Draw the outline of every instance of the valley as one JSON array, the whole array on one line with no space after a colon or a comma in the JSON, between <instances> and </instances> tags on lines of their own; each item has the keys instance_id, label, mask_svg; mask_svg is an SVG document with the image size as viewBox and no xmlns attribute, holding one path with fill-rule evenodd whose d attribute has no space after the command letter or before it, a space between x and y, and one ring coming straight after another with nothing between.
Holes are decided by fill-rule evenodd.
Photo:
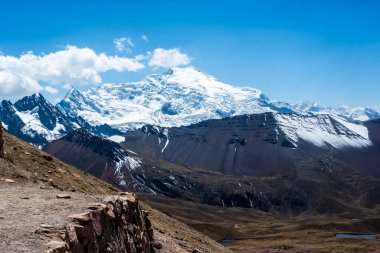
<instances>
[{"instance_id":1,"label":"valley","mask_svg":"<svg viewBox=\"0 0 380 253\"><path fill-rule=\"evenodd\" d=\"M138 194L143 200L164 213L169 213L172 217L180 220L223 244L235 252L259 252L263 249L269 249L275 252L288 252L316 252L337 252L341 253L356 252L378 252L378 239L342 239L334 237L338 233L346 232L361 233L371 233L379 235L380 220L379 209L369 210L364 210L360 213L322 214L306 214L291 216L283 216L252 209L232 207L217 207L186 201L180 201L167 197Z\"/></svg>"},{"instance_id":2,"label":"valley","mask_svg":"<svg viewBox=\"0 0 380 253\"><path fill-rule=\"evenodd\" d=\"M0 253L380 253L380 1L330 0L309 1L295 0L221 0L171 0L149 1L117 0L98 1L76 0L0 0Z\"/></svg>"},{"instance_id":3,"label":"valley","mask_svg":"<svg viewBox=\"0 0 380 253\"><path fill-rule=\"evenodd\" d=\"M3 101L0 108L0 120L4 122L6 133L5 137L6 157L12 164L2 175L36 183L43 182L43 187L87 194L106 194L119 191L131 191L137 193L145 209L157 214L155 230L162 231L167 218L161 217L161 211L175 222L179 221L221 243L228 249L238 253L279 252L348 252L376 252L378 239L351 239L337 238L336 234L355 233L379 236L380 202L380 124L375 113L354 109L356 117L346 111L325 109L314 104L293 105L271 101L257 89L239 88L218 81L210 75L192 68L174 68L161 75L150 75L140 82L120 84L105 84L87 91L70 90L62 101L53 107L41 94L28 96L14 103ZM195 246L198 236L185 229L184 233ZM182 232L166 227L165 235ZM11 134L23 139L38 148L22 143ZM198 244L204 252L212 252L204 244ZM223 247L209 240L210 247ZM182 249L189 250L195 247L182 245ZM41 165L31 166L31 161ZM367 119L360 122L357 117ZM365 113L358 117L358 111Z\"/></svg>"}]
</instances>

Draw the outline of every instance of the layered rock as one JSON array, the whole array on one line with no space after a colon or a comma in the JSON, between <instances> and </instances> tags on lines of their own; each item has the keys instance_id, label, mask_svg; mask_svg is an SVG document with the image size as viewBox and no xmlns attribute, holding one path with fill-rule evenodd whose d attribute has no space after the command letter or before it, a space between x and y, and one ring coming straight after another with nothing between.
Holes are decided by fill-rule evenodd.
<instances>
[{"instance_id":1,"label":"layered rock","mask_svg":"<svg viewBox=\"0 0 380 253\"><path fill-rule=\"evenodd\" d=\"M134 253L149 253L154 252L153 247L153 231L147 212L141 209L138 201L135 195L131 193L121 193L124 195L118 196L110 196L105 198L103 203L94 203L89 206L90 211L83 213L70 216L72 220L59 234L58 239L51 241L47 244L50 253L82 253L86 252L90 253L94 252L121 253L121 252Z\"/></svg>"}]
</instances>

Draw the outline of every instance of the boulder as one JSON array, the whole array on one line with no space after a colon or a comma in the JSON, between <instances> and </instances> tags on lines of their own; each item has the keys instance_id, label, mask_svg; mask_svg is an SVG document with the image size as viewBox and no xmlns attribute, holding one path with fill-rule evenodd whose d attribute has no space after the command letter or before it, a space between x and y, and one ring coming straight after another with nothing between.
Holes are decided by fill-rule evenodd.
<instances>
[{"instance_id":1,"label":"boulder","mask_svg":"<svg viewBox=\"0 0 380 253\"><path fill-rule=\"evenodd\" d=\"M118 196L109 196L103 199L103 203L92 203L89 205L88 212L69 216L73 221L65 227L65 235L60 243L52 242L48 245L51 253L60 251L71 253L96 252L119 253L125 252L128 253L154 253L154 248L159 249L163 246L154 241L152 225L149 219L149 213L141 209L136 195L131 193L124 193Z\"/></svg>"},{"instance_id":2,"label":"boulder","mask_svg":"<svg viewBox=\"0 0 380 253\"><path fill-rule=\"evenodd\" d=\"M55 196L59 199L71 199L71 196L67 194L58 194Z\"/></svg>"}]
</instances>

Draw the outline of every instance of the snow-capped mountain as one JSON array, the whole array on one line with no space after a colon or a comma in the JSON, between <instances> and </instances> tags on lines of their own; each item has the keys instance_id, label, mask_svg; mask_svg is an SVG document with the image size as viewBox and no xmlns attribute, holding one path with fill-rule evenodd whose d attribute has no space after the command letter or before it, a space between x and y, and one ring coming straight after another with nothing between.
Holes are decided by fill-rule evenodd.
<instances>
[{"instance_id":1,"label":"snow-capped mountain","mask_svg":"<svg viewBox=\"0 0 380 253\"><path fill-rule=\"evenodd\" d=\"M0 106L0 119L4 124L7 130L17 136L27 141L37 145L43 145L50 141L54 140L80 127L89 126L83 118L79 117L73 117L65 113L58 109L46 100L42 95L37 93L31 96L24 97L13 104L9 101L3 100Z\"/></svg>"},{"instance_id":2,"label":"snow-capped mountain","mask_svg":"<svg viewBox=\"0 0 380 253\"><path fill-rule=\"evenodd\" d=\"M237 87L217 81L215 77L192 67L185 68L173 68L162 74L151 75L138 82L104 84L86 91L70 90L62 101L55 106L46 101L41 94L37 94L23 98L13 104L9 101L2 101L0 108L0 118L9 131L29 142L40 145L56 139L80 127L91 128L92 133L109 136L119 134L128 130L135 130L147 124L165 127L184 126L211 119L219 119L238 115L270 112L299 114L304 116L327 114L343 120L354 122L380 118L380 107L368 108L354 108L344 107L336 108L322 107L313 102L302 102L295 104L290 104L285 102L271 101L260 91L253 88Z\"/></svg>"},{"instance_id":3,"label":"snow-capped mountain","mask_svg":"<svg viewBox=\"0 0 380 253\"><path fill-rule=\"evenodd\" d=\"M313 102L302 102L295 104L291 104L284 102L272 102L259 90L253 88L237 87L217 81L215 77L193 67L173 68L163 74L157 74L151 75L138 82L120 83L110 83L85 91L79 91L75 89L71 89L63 100L56 106L70 115L81 116L94 126L106 123L113 127L123 131L135 129L147 124L169 127L187 125L210 119L218 119L238 115L269 112L294 113L306 115L327 114L336 116L349 121L363 121L371 119L380 118L380 108L353 108L343 107L337 108L321 107Z\"/></svg>"},{"instance_id":4,"label":"snow-capped mountain","mask_svg":"<svg viewBox=\"0 0 380 253\"><path fill-rule=\"evenodd\" d=\"M308 167L325 169L330 173L334 173L339 165L326 167L325 163L330 164L330 160L339 158L344 162L354 165L357 169L376 176L380 175L377 168L371 164L380 164L379 148L380 140L377 136L379 132L378 124L362 123L356 123L348 122L331 115L321 115L307 116L296 114L264 113L262 114L242 115L223 119L209 120L188 126L165 128L153 126L145 126L139 130L126 132L124 141L120 145L136 152L142 156L155 157L159 160L166 160L186 167L210 169L222 173L237 175L249 175L256 176L273 174L291 170L298 166L303 167L306 163ZM350 160L354 157L370 161L369 163L363 162L358 165Z\"/></svg>"},{"instance_id":5,"label":"snow-capped mountain","mask_svg":"<svg viewBox=\"0 0 380 253\"><path fill-rule=\"evenodd\" d=\"M213 77L192 67L186 68L174 68L161 75L151 75L139 82L112 84L104 84L99 87L81 92L74 89L70 90L66 97L57 105L60 109L68 113L81 116L91 124L96 125L106 123L121 130L135 129L143 125L148 124L171 127L176 126L187 125L209 119L216 119L236 115L258 113L270 111L281 111L270 103L269 99L258 90L251 88L241 88L220 82Z\"/></svg>"},{"instance_id":6,"label":"snow-capped mountain","mask_svg":"<svg viewBox=\"0 0 380 253\"><path fill-rule=\"evenodd\" d=\"M275 106L279 108L286 108L291 110L299 114L306 115L311 115L326 114L331 115L353 122L361 122L380 118L380 106L368 107L353 107L343 106L335 108L331 107L325 107L319 106L316 102L306 101L299 102L295 104L290 104L285 102L277 101L270 102Z\"/></svg>"}]
</instances>

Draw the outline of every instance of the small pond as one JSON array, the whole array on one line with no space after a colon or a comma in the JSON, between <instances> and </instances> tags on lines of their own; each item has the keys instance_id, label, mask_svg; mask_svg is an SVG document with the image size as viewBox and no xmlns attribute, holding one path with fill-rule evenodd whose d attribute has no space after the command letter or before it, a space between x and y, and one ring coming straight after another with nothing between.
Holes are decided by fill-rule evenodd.
<instances>
[{"instance_id":1,"label":"small pond","mask_svg":"<svg viewBox=\"0 0 380 253\"><path fill-rule=\"evenodd\" d=\"M346 233L340 233L336 234L337 239L338 238L351 239L378 239L378 236L374 234L362 234Z\"/></svg>"}]
</instances>

